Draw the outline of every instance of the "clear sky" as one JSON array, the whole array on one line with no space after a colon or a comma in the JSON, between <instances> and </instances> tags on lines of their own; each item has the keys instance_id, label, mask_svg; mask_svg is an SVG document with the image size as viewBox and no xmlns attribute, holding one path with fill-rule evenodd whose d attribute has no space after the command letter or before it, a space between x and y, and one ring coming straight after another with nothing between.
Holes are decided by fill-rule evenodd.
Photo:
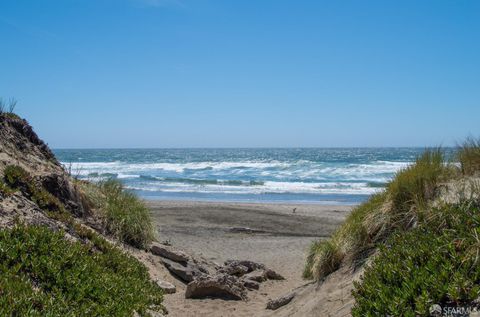
<instances>
[{"instance_id":1,"label":"clear sky","mask_svg":"<svg viewBox=\"0 0 480 317\"><path fill-rule=\"evenodd\" d=\"M406 146L451 145L469 135L480 136L480 0L377 1L187 0L2 0L0 6L0 96L18 98L17 112L28 119L43 139L55 148L128 147L209 147Z\"/></svg>"}]
</instances>

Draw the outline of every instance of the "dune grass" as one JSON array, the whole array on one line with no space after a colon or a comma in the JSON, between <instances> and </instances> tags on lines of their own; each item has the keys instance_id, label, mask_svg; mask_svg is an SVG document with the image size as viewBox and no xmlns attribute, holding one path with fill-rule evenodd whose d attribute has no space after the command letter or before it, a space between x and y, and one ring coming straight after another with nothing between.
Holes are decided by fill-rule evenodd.
<instances>
[{"instance_id":1,"label":"dune grass","mask_svg":"<svg viewBox=\"0 0 480 317\"><path fill-rule=\"evenodd\" d=\"M308 254L303 277L321 280L344 264L365 260L369 250L379 250L371 264L367 266L361 281L355 284L354 295L356 303L352 311L353 316L429 316L429 306L435 304L454 306L470 305L480 292L480 271L479 266L480 242L480 207L478 177L480 170L480 140L468 139L456 152L457 162L447 162L441 149L428 150L416 159L415 163L399 171L387 185L385 189L354 209L344 222L329 239L313 243ZM455 199L451 202L442 195L451 195L446 188L454 188Z\"/></svg>"},{"instance_id":2,"label":"dune grass","mask_svg":"<svg viewBox=\"0 0 480 317\"><path fill-rule=\"evenodd\" d=\"M340 265L344 258L348 256L352 259L363 252L371 248L372 240L368 232L367 224L365 220L368 214L373 213L380 209L385 200L385 193L380 193L374 195L367 201L353 209L342 226L334 232L331 238L313 242L309 250L303 274L303 278L310 278L321 279L336 270Z\"/></svg>"},{"instance_id":3,"label":"dune grass","mask_svg":"<svg viewBox=\"0 0 480 317\"><path fill-rule=\"evenodd\" d=\"M355 284L353 293L356 302L352 312L352 316L430 316L429 307L433 304L452 307L472 307L480 294L480 268L479 264L480 244L480 187L477 182L480 171L480 141L469 138L459 148L455 156L460 167L455 164L447 165L438 153L430 153L428 160L425 155L412 166L400 172L387 187L386 191L389 214L394 215L392 223L397 224L376 244L379 250L372 263L367 266L361 280ZM437 189L442 183L453 182L456 189L454 194L456 199L437 199Z\"/></svg>"},{"instance_id":4,"label":"dune grass","mask_svg":"<svg viewBox=\"0 0 480 317\"><path fill-rule=\"evenodd\" d=\"M97 216L103 219L103 224L106 230L120 240L131 245L142 248L147 247L150 242L155 239L154 229L149 210L141 200L134 194L124 189L122 183L117 180L110 179L96 184L83 181L77 181L81 191L84 195L87 204L98 212Z\"/></svg>"},{"instance_id":5,"label":"dune grass","mask_svg":"<svg viewBox=\"0 0 480 317\"><path fill-rule=\"evenodd\" d=\"M11 98L7 101L6 101L2 98L0 98L0 114L13 114L15 110L17 104L17 100L13 98Z\"/></svg>"},{"instance_id":6,"label":"dune grass","mask_svg":"<svg viewBox=\"0 0 480 317\"><path fill-rule=\"evenodd\" d=\"M387 192L392 203L392 207L396 213L401 213L409 212L413 209L417 210L426 207L427 203L435 197L437 186L442 177L446 180L450 169L446 162L442 149L426 150L421 156L417 158L414 164L405 168L395 175L394 179L387 184Z\"/></svg>"},{"instance_id":7,"label":"dune grass","mask_svg":"<svg viewBox=\"0 0 480 317\"><path fill-rule=\"evenodd\" d=\"M319 281L337 269L344 260L354 261L361 260L367 251L374 248L388 237L396 230L406 230L416 224L419 218L424 217L423 212L428 205L429 201L435 198L439 183L448 177L453 171L451 166L447 164L441 149L427 150L416 159L415 163L399 171L383 192L373 195L370 199L353 209L351 213L346 220L334 233L330 239L314 242L310 248L303 274L305 278L314 278Z\"/></svg>"},{"instance_id":8,"label":"dune grass","mask_svg":"<svg viewBox=\"0 0 480 317\"><path fill-rule=\"evenodd\" d=\"M340 247L336 241L332 239L322 240L313 242L310 248L303 274L303 278L310 278L314 277L318 279L323 276L326 276L331 273L338 269L343 257L343 253L340 249Z\"/></svg>"},{"instance_id":9,"label":"dune grass","mask_svg":"<svg viewBox=\"0 0 480 317\"><path fill-rule=\"evenodd\" d=\"M46 227L18 225L12 229L0 229L0 315L5 316L131 316L136 312L142 316L149 316L148 310L162 311L162 291L156 284L150 281L146 267L135 259L116 248L110 247L99 252L84 244L67 241L63 232L54 232Z\"/></svg>"},{"instance_id":10,"label":"dune grass","mask_svg":"<svg viewBox=\"0 0 480 317\"><path fill-rule=\"evenodd\" d=\"M17 104L17 102L14 98L10 98L7 102L2 98L0 98L0 117L6 117L14 119L20 119L20 117L14 112Z\"/></svg>"},{"instance_id":11,"label":"dune grass","mask_svg":"<svg viewBox=\"0 0 480 317\"><path fill-rule=\"evenodd\" d=\"M100 185L101 190L106 199L104 208L106 219L107 229L121 240L138 247L144 247L154 239L154 229L149 210L142 201L132 193L125 190L121 182L114 180L108 180Z\"/></svg>"},{"instance_id":12,"label":"dune grass","mask_svg":"<svg viewBox=\"0 0 480 317\"><path fill-rule=\"evenodd\" d=\"M465 175L471 176L480 173L480 138L476 139L470 136L464 143L460 145L457 154L457 158L460 164L462 172Z\"/></svg>"},{"instance_id":13,"label":"dune grass","mask_svg":"<svg viewBox=\"0 0 480 317\"><path fill-rule=\"evenodd\" d=\"M105 229L121 241L136 247L142 248L147 247L150 242L154 240L154 229L148 208L144 204L141 200L132 193L125 190L120 182L115 180L108 180L98 184L76 181L77 186L83 194L85 204L91 208L96 208L99 212L99 216L103 221ZM34 179L22 167L14 165L8 165L4 171L4 184L0 189L7 194L14 190L20 190L50 216L60 220L69 214L59 199L40 186L36 185Z\"/></svg>"}]
</instances>

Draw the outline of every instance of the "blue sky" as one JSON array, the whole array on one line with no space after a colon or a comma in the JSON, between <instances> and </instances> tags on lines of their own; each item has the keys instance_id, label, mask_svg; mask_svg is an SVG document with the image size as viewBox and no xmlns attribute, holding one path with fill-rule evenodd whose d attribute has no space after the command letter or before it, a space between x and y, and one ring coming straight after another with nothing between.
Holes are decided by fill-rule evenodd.
<instances>
[{"instance_id":1,"label":"blue sky","mask_svg":"<svg viewBox=\"0 0 480 317\"><path fill-rule=\"evenodd\" d=\"M56 148L125 147L209 147L406 146L451 145L469 135L480 136L480 1L383 1L323 1L133 0L5 0L0 2L0 96L18 98L17 112L29 120L43 139Z\"/></svg>"}]
</instances>

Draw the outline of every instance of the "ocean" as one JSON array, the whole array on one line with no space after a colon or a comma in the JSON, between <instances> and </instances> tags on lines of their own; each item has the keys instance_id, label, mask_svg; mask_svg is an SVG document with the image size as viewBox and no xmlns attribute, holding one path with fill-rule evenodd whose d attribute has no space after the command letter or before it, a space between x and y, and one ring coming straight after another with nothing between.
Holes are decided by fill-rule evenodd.
<instances>
[{"instance_id":1,"label":"ocean","mask_svg":"<svg viewBox=\"0 0 480 317\"><path fill-rule=\"evenodd\" d=\"M421 148L284 148L279 149L58 149L54 151L58 158L73 175L83 179L97 181L108 178L120 179L126 187L147 199L225 201L248 202L278 202L330 204L354 204L364 201L370 195L382 189L397 171L411 163L425 149Z\"/></svg>"}]
</instances>

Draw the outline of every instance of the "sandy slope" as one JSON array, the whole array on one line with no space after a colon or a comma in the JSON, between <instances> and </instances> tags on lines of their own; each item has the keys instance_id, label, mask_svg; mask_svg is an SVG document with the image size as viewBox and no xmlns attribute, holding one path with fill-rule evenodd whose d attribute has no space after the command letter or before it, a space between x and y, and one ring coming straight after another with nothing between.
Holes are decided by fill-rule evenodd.
<instances>
[{"instance_id":1,"label":"sandy slope","mask_svg":"<svg viewBox=\"0 0 480 317\"><path fill-rule=\"evenodd\" d=\"M220 263L228 259L247 259L263 263L285 276L286 281L269 281L263 284L259 291L249 292L249 302L227 301L216 299L194 300L184 298L185 285L162 271L159 276L175 284L178 290L176 294L166 296L165 303L170 313L169 316L261 316L272 312L264 310L268 299L276 298L305 283L301 276L306 251L311 241L320 237L328 237L349 212L352 207L346 206L300 205L219 203L170 201L149 201L148 204L156 221L160 241L169 241L172 245L189 253L200 255L213 261ZM250 228L251 232L238 232L238 228Z\"/></svg>"}]
</instances>

